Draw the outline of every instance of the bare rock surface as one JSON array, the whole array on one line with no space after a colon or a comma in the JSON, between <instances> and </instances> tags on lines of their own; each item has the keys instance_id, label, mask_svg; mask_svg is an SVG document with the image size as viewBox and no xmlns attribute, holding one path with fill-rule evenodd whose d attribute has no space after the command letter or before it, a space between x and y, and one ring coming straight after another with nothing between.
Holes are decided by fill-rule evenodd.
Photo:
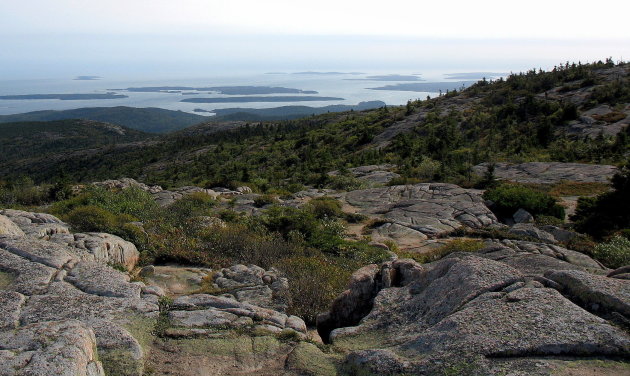
<instances>
[{"instance_id":1,"label":"bare rock surface","mask_svg":"<svg viewBox=\"0 0 630 376\"><path fill-rule=\"evenodd\" d=\"M510 374L517 375L550 375L559 363L578 360L584 357L599 357L604 362L630 357L630 333L617 324L627 322L630 281L606 277L607 270L587 256L550 244L515 241L489 240L481 251L472 253L456 253L433 263L421 265L411 260L398 260L361 269L356 272L347 290L336 299L330 311L318 317L318 329L324 339L348 351L343 368L354 374L415 374L422 375L446 374L457 371L472 375Z\"/></svg>"},{"instance_id":2,"label":"bare rock surface","mask_svg":"<svg viewBox=\"0 0 630 376\"><path fill-rule=\"evenodd\" d=\"M8 210L4 210L6 217L25 231L23 236L0 236L0 271L11 276L9 283L0 287L0 310L3 317L0 323L0 375L104 375L106 370L109 374L139 375L144 366L145 355L138 343L124 328L134 321L151 321L158 314L158 305L141 294L142 285L130 282L128 275L115 270L107 265L108 260L103 257L96 257L90 247L72 245L58 241L60 237L74 239L73 235L56 232L44 237L37 231L27 231L34 226L53 225L68 229L66 225L51 215ZM123 241L108 234L74 234L85 240L90 237ZM122 360L127 365L122 373L112 373L112 365ZM141 330L151 331L151 324Z\"/></svg>"},{"instance_id":3,"label":"bare rock surface","mask_svg":"<svg viewBox=\"0 0 630 376\"><path fill-rule=\"evenodd\" d=\"M298 364L285 365L285 359L299 343L285 344L278 341L275 336L303 339L308 335L303 319L285 313L289 304L288 281L274 269L266 270L254 265L239 265L217 270L203 268L159 267L145 268L144 282L132 282L129 274L112 268L111 264L118 264L132 270L139 256L135 246L113 235L100 233L77 234L49 232L46 237L37 231L27 231L34 226L54 225L67 230L68 226L51 215L7 210L5 227L13 229L12 233L0 235L0 375L144 375L148 363L152 369L172 369L172 360L159 357L163 347L176 340L183 346L178 362L188 359L190 346L198 340L222 354L213 353L209 368L222 371L216 374L239 374L267 372L291 375L303 374L301 366L311 370L312 364ZM209 289L223 295L190 294L198 289ZM325 355L318 349L314 352L310 349L308 354L325 359ZM222 361L231 361L231 368L225 369L218 366ZM172 305L168 301L167 294L177 295ZM239 353L224 353L226 346ZM162 337L156 337L156 328L160 328Z\"/></svg>"},{"instance_id":4,"label":"bare rock surface","mask_svg":"<svg viewBox=\"0 0 630 376\"><path fill-rule=\"evenodd\" d=\"M154 194L163 190L160 186L150 186L139 182L134 179L130 178L120 178L122 179L104 180L106 181L96 182L92 183L92 185L110 190L120 190L129 188L133 187L138 188L144 191Z\"/></svg>"},{"instance_id":5,"label":"bare rock surface","mask_svg":"<svg viewBox=\"0 0 630 376\"><path fill-rule=\"evenodd\" d=\"M27 235L31 237L44 238L48 238L53 235L58 234L70 234L69 227L59 219L49 214L28 212L19 210L9 209L4 209L0 211L1 215L5 216L18 226Z\"/></svg>"},{"instance_id":6,"label":"bare rock surface","mask_svg":"<svg viewBox=\"0 0 630 376\"><path fill-rule=\"evenodd\" d=\"M96 355L96 340L93 332L90 327L77 320L69 320L65 321L51 321L23 326L14 331L0 331L0 375L38 375L45 376L49 375L70 376L105 376L104 370Z\"/></svg>"},{"instance_id":7,"label":"bare rock surface","mask_svg":"<svg viewBox=\"0 0 630 376\"><path fill-rule=\"evenodd\" d=\"M7 217L3 215L0 215L0 235L18 236L25 236L25 234L21 228Z\"/></svg>"},{"instance_id":8,"label":"bare rock surface","mask_svg":"<svg viewBox=\"0 0 630 376\"><path fill-rule=\"evenodd\" d=\"M125 267L129 270L133 270L139 259L139 253L135 245L115 235L104 233L75 233L73 234L60 234L51 236L50 240L62 244L83 250L92 255L94 260L97 261L110 264L121 265Z\"/></svg>"},{"instance_id":9,"label":"bare rock surface","mask_svg":"<svg viewBox=\"0 0 630 376\"><path fill-rule=\"evenodd\" d=\"M608 183L610 178L617 172L617 167L608 165L598 165L574 163L550 162L531 162L519 164L496 163L494 173L497 178L501 180L506 180L523 183L550 184L557 183L561 181L570 181L588 183ZM484 163L473 167L473 171L478 175L482 175L486 172L488 164Z\"/></svg>"},{"instance_id":10,"label":"bare rock surface","mask_svg":"<svg viewBox=\"0 0 630 376\"><path fill-rule=\"evenodd\" d=\"M369 165L356 167L348 169L348 172L353 176L371 185L384 185L388 183L393 179L400 177L400 175L391 171L397 166L390 164L383 164L381 165ZM340 171L333 171L328 174L334 176L340 176Z\"/></svg>"},{"instance_id":11,"label":"bare rock surface","mask_svg":"<svg viewBox=\"0 0 630 376\"><path fill-rule=\"evenodd\" d=\"M400 238L402 233L412 233L420 239L432 238L444 235L463 226L474 228L480 228L498 223L496 217L485 205L481 195L481 191L461 188L455 185L440 183L422 183L422 184L394 186L361 190L348 192L343 198L348 205L357 209L359 213L366 214L380 219L391 224L377 229L379 238Z\"/></svg>"}]
</instances>

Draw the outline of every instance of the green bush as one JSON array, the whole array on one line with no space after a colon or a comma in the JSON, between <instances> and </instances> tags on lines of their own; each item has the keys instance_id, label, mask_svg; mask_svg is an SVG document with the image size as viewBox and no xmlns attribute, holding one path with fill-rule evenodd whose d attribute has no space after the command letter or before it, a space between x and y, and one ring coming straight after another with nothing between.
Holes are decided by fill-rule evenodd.
<instances>
[{"instance_id":1,"label":"green bush","mask_svg":"<svg viewBox=\"0 0 630 376\"><path fill-rule=\"evenodd\" d=\"M547 225L556 226L560 226L564 224L564 221L558 218L553 216L544 215L540 215L535 218L535 223L538 225L543 226Z\"/></svg>"},{"instance_id":2,"label":"green bush","mask_svg":"<svg viewBox=\"0 0 630 376\"><path fill-rule=\"evenodd\" d=\"M352 272L349 270L345 270L321 257L306 257L302 256L283 259L275 265L289 280L289 285L291 296L291 304L289 308L289 313L303 318L307 324L313 325L319 313L327 311L331 302L343 291Z\"/></svg>"},{"instance_id":3,"label":"green bush","mask_svg":"<svg viewBox=\"0 0 630 376\"><path fill-rule=\"evenodd\" d=\"M136 187L132 187L117 191L112 191L99 187L89 186L78 196L63 201L55 202L49 211L54 214L59 215L63 215L68 213L77 207L86 206L98 207L114 214L126 214L142 220L152 218L158 209L158 205L150 194Z\"/></svg>"},{"instance_id":4,"label":"green bush","mask_svg":"<svg viewBox=\"0 0 630 376\"><path fill-rule=\"evenodd\" d=\"M197 192L185 196L169 205L165 211L172 221L178 222L178 224L183 224L187 222L192 218L200 216L208 216L212 214L212 210L216 203L215 199L211 196L201 192Z\"/></svg>"},{"instance_id":5,"label":"green bush","mask_svg":"<svg viewBox=\"0 0 630 376\"><path fill-rule=\"evenodd\" d=\"M83 206L72 209L65 217L66 221L71 225L74 231L81 232L113 232L120 222L114 214L102 208L91 205L89 206Z\"/></svg>"},{"instance_id":6,"label":"green bush","mask_svg":"<svg viewBox=\"0 0 630 376\"><path fill-rule=\"evenodd\" d=\"M565 213L564 208L556 203L556 199L548 194L534 190L523 185L511 184L502 184L498 186L490 189L485 192L483 197L494 202L494 209L499 215L511 217L520 207L535 216L543 215L555 217L564 221Z\"/></svg>"},{"instance_id":7,"label":"green bush","mask_svg":"<svg viewBox=\"0 0 630 376\"><path fill-rule=\"evenodd\" d=\"M630 240L621 236L615 236L610 241L596 245L593 252L593 256L599 261L607 267L615 269L623 266L630 265Z\"/></svg>"},{"instance_id":8,"label":"green bush","mask_svg":"<svg viewBox=\"0 0 630 376\"><path fill-rule=\"evenodd\" d=\"M349 191L361 189L366 187L366 183L363 181L351 175L339 175L337 176L329 176L327 185L331 188L338 190Z\"/></svg>"},{"instance_id":9,"label":"green bush","mask_svg":"<svg viewBox=\"0 0 630 376\"><path fill-rule=\"evenodd\" d=\"M270 204L276 203L278 200L272 195L268 194L264 194L254 198L254 206L258 208L260 208Z\"/></svg>"},{"instance_id":10,"label":"green bush","mask_svg":"<svg viewBox=\"0 0 630 376\"><path fill-rule=\"evenodd\" d=\"M23 177L9 182L0 181L0 205L7 207L18 207L42 205L49 202L51 193L51 186L35 186L31 178Z\"/></svg>"},{"instance_id":11,"label":"green bush","mask_svg":"<svg viewBox=\"0 0 630 376\"><path fill-rule=\"evenodd\" d=\"M583 197L579 199L575 214L570 218L575 222L577 230L588 234L598 239L602 239L614 233L619 230L630 228L630 161L613 176L612 181L614 191L608 192L601 194L596 197Z\"/></svg>"},{"instance_id":12,"label":"green bush","mask_svg":"<svg viewBox=\"0 0 630 376\"><path fill-rule=\"evenodd\" d=\"M306 206L314 213L315 217L320 219L327 218L340 218L344 217L341 203L337 200L331 197L319 197L311 200Z\"/></svg>"}]
</instances>

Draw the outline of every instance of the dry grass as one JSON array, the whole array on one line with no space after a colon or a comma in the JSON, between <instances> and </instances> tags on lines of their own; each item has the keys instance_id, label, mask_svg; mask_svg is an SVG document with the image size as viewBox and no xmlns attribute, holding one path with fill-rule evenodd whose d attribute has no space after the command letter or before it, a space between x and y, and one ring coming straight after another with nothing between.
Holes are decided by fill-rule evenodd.
<instances>
[{"instance_id":1,"label":"dry grass","mask_svg":"<svg viewBox=\"0 0 630 376\"><path fill-rule=\"evenodd\" d=\"M443 246L426 252L420 253L405 251L392 250L401 258L410 258L422 264L425 263L429 263L440 259L453 252L474 252L478 251L484 247L484 241L477 239L472 239L463 238L459 239L455 239Z\"/></svg>"},{"instance_id":2,"label":"dry grass","mask_svg":"<svg viewBox=\"0 0 630 376\"><path fill-rule=\"evenodd\" d=\"M626 118L626 114L625 114L621 112L614 111L606 114L600 115L593 115L592 117L597 120L602 121L609 123L613 123L617 122Z\"/></svg>"}]
</instances>

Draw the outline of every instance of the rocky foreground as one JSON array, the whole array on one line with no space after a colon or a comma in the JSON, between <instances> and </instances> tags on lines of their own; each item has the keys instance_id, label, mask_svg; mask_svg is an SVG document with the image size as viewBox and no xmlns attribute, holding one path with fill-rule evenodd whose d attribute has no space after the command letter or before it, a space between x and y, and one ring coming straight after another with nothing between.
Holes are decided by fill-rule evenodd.
<instances>
[{"instance_id":1,"label":"rocky foreground","mask_svg":"<svg viewBox=\"0 0 630 376\"><path fill-rule=\"evenodd\" d=\"M373 225L364 228L376 241L394 241L403 249L421 252L428 242L448 241L448 234L461 229L500 229L530 240L487 239L479 252L455 252L440 260L422 265L408 259L394 259L381 265L369 265L355 272L347 289L333 303L329 312L319 315L316 334L308 330L302 318L287 315L289 281L274 270L245 264L217 270L176 266L148 266L138 272L139 253L133 244L108 233L71 233L69 226L50 214L0 209L0 375L354 375L630 375L630 266L610 271L588 256L559 246L573 234L552 226L536 227L526 213L515 213L512 228L500 223L484 202L480 192L448 184L427 183L414 185L373 188L344 193L303 191L279 204L299 207L313 197L332 195L343 203L344 210L369 216ZM261 209L252 204L256 196L245 190L203 190L194 186L168 191L127 180L101 182L105 186L118 189L133 185L151 192L158 203L165 205L194 191L231 199L234 209L256 215ZM382 179L385 174L369 168L356 171ZM523 176L531 167L520 167L508 176ZM558 176L567 176L555 166L546 166ZM570 166L575 173L587 176L581 166ZM592 171L593 180L606 172Z\"/></svg>"},{"instance_id":2,"label":"rocky foreground","mask_svg":"<svg viewBox=\"0 0 630 376\"><path fill-rule=\"evenodd\" d=\"M287 279L278 276L274 270L267 271L255 266L236 265L230 268L212 271L205 269L191 268L195 277L186 277L186 283L199 285L206 279L216 290L229 291L218 296L200 293L181 294L172 298L165 298L170 284L164 284L166 290L156 283L131 282L129 274L120 270L133 270L139 256L135 246L114 235L98 233L70 233L67 225L51 215L3 209L0 213L0 366L0 375L116 375L169 374L161 366L173 363L162 347L152 350L156 336L188 339L187 347L196 338L206 338L205 349L213 356L210 368L196 367L193 373L175 372L171 374L223 374L232 369L234 363L253 372L265 368L274 368L267 364L294 352L296 345L284 345L275 338L282 335L298 339L305 338L306 327L302 319L285 314L288 296ZM156 273L153 267L142 270L148 281L171 280L178 275ZM269 353L261 353L256 341L265 346ZM177 359L185 362L186 355Z\"/></svg>"},{"instance_id":3,"label":"rocky foreground","mask_svg":"<svg viewBox=\"0 0 630 376\"><path fill-rule=\"evenodd\" d=\"M590 359L630 359L630 269L607 270L587 256L556 246L530 242L488 241L485 248L476 253L454 253L437 262L421 265L411 260L398 260L380 265L366 266L354 274L349 287L333 304L331 311L318 317L318 330L324 339L349 352L344 361L344 367L350 374L403 374L546 375L561 371L576 361ZM609 374L628 374L629 368L622 367Z\"/></svg>"}]
</instances>

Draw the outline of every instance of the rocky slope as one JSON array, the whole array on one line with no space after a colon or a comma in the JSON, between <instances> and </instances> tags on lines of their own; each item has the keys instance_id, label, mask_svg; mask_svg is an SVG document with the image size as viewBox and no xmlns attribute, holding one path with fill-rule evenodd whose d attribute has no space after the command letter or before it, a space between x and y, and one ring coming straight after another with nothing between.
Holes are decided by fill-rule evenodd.
<instances>
[{"instance_id":1,"label":"rocky slope","mask_svg":"<svg viewBox=\"0 0 630 376\"><path fill-rule=\"evenodd\" d=\"M286 362L288 355L301 356L299 351L314 352L313 348L296 349L297 343L282 343L276 337L305 338L306 326L300 318L285 314L288 296L287 280L270 271L254 266L237 265L223 270L193 270L199 280L207 282L217 295L198 294L174 295L175 299L164 297L168 291L161 287L154 269L142 270L148 284L131 280L129 274L118 270L132 270L139 257L134 245L108 233L71 233L67 225L51 215L3 209L0 213L0 362L0 375L139 375L173 368L170 357L163 354L165 348L182 346L180 361L194 357L185 351L198 351L195 342L201 340L208 351L208 374L254 373L265 368L265 360L295 370L287 374L300 374L300 362ZM204 373L203 368L197 367L190 372L182 370L181 375ZM230 365L226 368L218 367L223 361ZM250 345L241 348L244 342Z\"/></svg>"},{"instance_id":2,"label":"rocky slope","mask_svg":"<svg viewBox=\"0 0 630 376\"><path fill-rule=\"evenodd\" d=\"M310 332L301 318L287 314L290 282L273 268L266 270L254 265L236 265L218 270L170 265L136 267L140 255L134 245L114 235L101 233L73 233L69 226L50 214L4 209L0 215L0 375L171 375L379 375L383 374L454 375L630 375L630 268L610 270L588 256L561 246L576 234L553 226L536 226L527 212L516 212L512 227L500 223L481 197L481 191L438 182L374 188L345 192L310 189L279 201L280 205L302 206L314 197L329 196L338 199L346 213L361 213L369 218L359 235L369 234L378 246L389 240L407 252L424 252L439 242L448 244L454 231L502 231L515 239L485 239L481 250L473 252L455 252L437 261L422 265L410 259L398 259L361 268L353 276L347 288L317 320L317 336ZM246 186L238 189L184 187L168 190L126 179L94 183L113 190L134 186L151 193L159 205L167 205L190 193L203 193L217 198L217 205L256 215L265 208L254 205L255 195ZM539 175L547 184L561 180L596 181L614 170L606 166L535 164L500 167L497 175L513 181ZM351 171L360 177L376 175L379 182L389 166L368 166ZM323 349L313 343L320 338L330 345Z\"/></svg>"},{"instance_id":3,"label":"rocky slope","mask_svg":"<svg viewBox=\"0 0 630 376\"><path fill-rule=\"evenodd\" d=\"M630 281L621 276L623 271L613 272L606 270L587 256L558 247L535 243L488 241L485 248L474 254L456 253L431 264L420 265L411 260L398 260L380 265L369 265L355 273L347 290L334 301L331 311L318 317L318 329L324 339L349 352L345 358L344 369L351 374L393 374L548 375L570 367L576 362L592 358L607 359L616 374L629 374L626 365L614 363L614 359L628 359L630 355Z\"/></svg>"}]
</instances>

